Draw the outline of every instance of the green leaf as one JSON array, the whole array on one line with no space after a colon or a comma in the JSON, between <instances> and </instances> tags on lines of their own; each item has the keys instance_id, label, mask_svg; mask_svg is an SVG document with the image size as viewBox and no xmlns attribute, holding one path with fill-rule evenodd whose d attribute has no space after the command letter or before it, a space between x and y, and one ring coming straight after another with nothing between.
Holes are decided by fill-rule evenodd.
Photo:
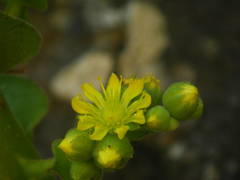
<instances>
[{"instance_id":1,"label":"green leaf","mask_svg":"<svg viewBox=\"0 0 240 180\"><path fill-rule=\"evenodd\" d=\"M50 171L54 164L54 160L53 158L49 159L32 159L19 157L18 159L20 164L23 169L25 173L29 180L30 179L36 179L40 180L53 179L52 175L51 177L50 175Z\"/></svg>"},{"instance_id":2,"label":"green leaf","mask_svg":"<svg viewBox=\"0 0 240 180\"><path fill-rule=\"evenodd\" d=\"M20 165L17 159L20 156L30 158L36 158L37 154L33 146L23 130L16 121L9 110L7 106L3 103L3 99L1 99L0 112L0 141L1 145L0 152L0 179L12 179L10 180L26 179L26 177L24 171L22 170Z\"/></svg>"},{"instance_id":3,"label":"green leaf","mask_svg":"<svg viewBox=\"0 0 240 180\"><path fill-rule=\"evenodd\" d=\"M41 174L49 168L53 162L41 160L37 161L23 161L22 159L35 159L39 158L35 149L27 133L31 133L33 129L40 120L47 112L47 99L44 93L34 84L30 80L14 75L8 75L0 74L0 140L1 144L0 153L0 179L12 179L10 180L27 179L34 175ZM43 175L43 177L38 176L37 179L52 179L52 177L47 174ZM30 166L26 166L27 163ZM26 164L23 166L24 162ZM19 161L20 158L22 161Z\"/></svg>"},{"instance_id":4,"label":"green leaf","mask_svg":"<svg viewBox=\"0 0 240 180\"><path fill-rule=\"evenodd\" d=\"M61 141L61 139L57 139L59 140L55 140L52 145L52 149L55 161L54 167L53 169L57 174L60 177L65 180L72 180L72 179L70 175L71 161L67 159L64 152L58 147Z\"/></svg>"},{"instance_id":5,"label":"green leaf","mask_svg":"<svg viewBox=\"0 0 240 180\"><path fill-rule=\"evenodd\" d=\"M6 15L0 12L0 67L0 72L4 72L20 63L24 63L28 61L38 53L40 47L41 41L41 37L37 30L30 24L18 18L14 18Z\"/></svg>"},{"instance_id":6,"label":"green leaf","mask_svg":"<svg viewBox=\"0 0 240 180\"><path fill-rule=\"evenodd\" d=\"M33 129L40 121L47 112L48 108L48 101L46 96L44 92L36 85L31 81L19 76L13 75L8 75L0 74L0 92L1 92L5 102L7 105L12 115L23 129L28 133L31 133Z\"/></svg>"},{"instance_id":7,"label":"green leaf","mask_svg":"<svg viewBox=\"0 0 240 180\"><path fill-rule=\"evenodd\" d=\"M13 3L20 4L26 7L30 7L35 8L42 10L46 10L48 6L48 1L46 0L2 0L4 2L8 4ZM0 0L0 2L2 1Z\"/></svg>"}]
</instances>

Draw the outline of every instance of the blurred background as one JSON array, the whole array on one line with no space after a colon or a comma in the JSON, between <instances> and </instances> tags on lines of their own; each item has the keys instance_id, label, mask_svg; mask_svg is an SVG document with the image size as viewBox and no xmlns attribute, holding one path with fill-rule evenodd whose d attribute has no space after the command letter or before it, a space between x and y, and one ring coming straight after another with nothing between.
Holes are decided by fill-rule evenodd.
<instances>
[{"instance_id":1,"label":"blurred background","mask_svg":"<svg viewBox=\"0 0 240 180\"><path fill-rule=\"evenodd\" d=\"M75 114L70 106L70 98L80 91L80 84L90 81L96 85L96 80L100 75L105 82L111 72L116 72L125 76L138 75L136 76L153 75L159 78L163 89L173 82L178 81L189 81L198 86L205 105L205 112L200 120L186 123L174 132L149 136L142 141L134 143L135 153L134 157L123 170L105 174L105 180L240 180L240 174L240 58L240 1L212 0L144 0L49 0L49 9L45 12L32 11L32 23L41 31L44 40L41 52L27 68L27 75L46 90L50 100L50 109L48 114L38 127L35 136L35 142L43 157L51 157L51 143L54 139L63 137L67 130L76 124Z\"/></svg>"}]
</instances>

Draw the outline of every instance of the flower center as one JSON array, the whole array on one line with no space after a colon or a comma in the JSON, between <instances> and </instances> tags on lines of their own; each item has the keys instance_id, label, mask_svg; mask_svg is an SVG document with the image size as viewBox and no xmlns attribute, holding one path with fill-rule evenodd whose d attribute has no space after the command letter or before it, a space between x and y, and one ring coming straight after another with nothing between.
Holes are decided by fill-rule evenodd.
<instances>
[{"instance_id":1,"label":"flower center","mask_svg":"<svg viewBox=\"0 0 240 180\"><path fill-rule=\"evenodd\" d=\"M121 104L118 104L114 106L106 106L103 111L102 116L103 121L106 126L111 127L115 127L121 125L123 123L124 117L126 114L126 109L125 111L126 107L125 109Z\"/></svg>"}]
</instances>

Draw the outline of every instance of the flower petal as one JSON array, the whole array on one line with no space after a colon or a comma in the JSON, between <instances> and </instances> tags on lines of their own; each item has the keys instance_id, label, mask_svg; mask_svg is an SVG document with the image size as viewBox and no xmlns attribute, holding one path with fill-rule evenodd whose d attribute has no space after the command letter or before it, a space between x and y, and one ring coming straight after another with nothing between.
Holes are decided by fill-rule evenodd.
<instances>
[{"instance_id":1,"label":"flower petal","mask_svg":"<svg viewBox=\"0 0 240 180\"><path fill-rule=\"evenodd\" d=\"M91 128L95 126L95 122L93 118L93 117L86 115L84 116L78 116L79 120L77 125L77 129L82 130L86 130Z\"/></svg>"},{"instance_id":2,"label":"flower petal","mask_svg":"<svg viewBox=\"0 0 240 180\"><path fill-rule=\"evenodd\" d=\"M127 106L131 100L140 94L143 90L144 85L143 81L139 79L136 79L130 83L127 88L124 92L122 96L122 100L121 98L122 103L123 103Z\"/></svg>"},{"instance_id":3,"label":"flower petal","mask_svg":"<svg viewBox=\"0 0 240 180\"><path fill-rule=\"evenodd\" d=\"M121 126L117 128L113 131L118 135L119 140L120 139L123 139L129 129L129 127L127 126Z\"/></svg>"},{"instance_id":4,"label":"flower petal","mask_svg":"<svg viewBox=\"0 0 240 180\"><path fill-rule=\"evenodd\" d=\"M101 77L98 77L99 82L102 92L104 96L105 98L106 96L106 89L105 88Z\"/></svg>"},{"instance_id":5,"label":"flower petal","mask_svg":"<svg viewBox=\"0 0 240 180\"><path fill-rule=\"evenodd\" d=\"M77 96L73 97L71 103L73 110L77 112L77 113L84 114L90 114L94 112L96 108L91 104L87 102L86 103L80 95Z\"/></svg>"},{"instance_id":6,"label":"flower petal","mask_svg":"<svg viewBox=\"0 0 240 180\"><path fill-rule=\"evenodd\" d=\"M144 110L140 110L138 111L130 118L129 122L134 122L140 124L144 124L145 122L145 117L143 111Z\"/></svg>"},{"instance_id":7,"label":"flower petal","mask_svg":"<svg viewBox=\"0 0 240 180\"><path fill-rule=\"evenodd\" d=\"M105 101L101 93L94 88L91 84L87 83L86 83L82 85L82 90L84 91L84 95L97 106L100 107L104 106L104 101Z\"/></svg>"},{"instance_id":8,"label":"flower petal","mask_svg":"<svg viewBox=\"0 0 240 180\"><path fill-rule=\"evenodd\" d=\"M116 74L112 73L112 75L110 76L106 90L106 92L107 98L112 100L114 99L119 100L121 92L121 82L117 76Z\"/></svg>"},{"instance_id":9,"label":"flower petal","mask_svg":"<svg viewBox=\"0 0 240 180\"><path fill-rule=\"evenodd\" d=\"M131 113L133 113L140 109L146 108L150 106L151 102L151 96L147 93L144 91L140 97L140 98L135 101L128 107L128 111Z\"/></svg>"},{"instance_id":10,"label":"flower petal","mask_svg":"<svg viewBox=\"0 0 240 180\"><path fill-rule=\"evenodd\" d=\"M90 138L93 140L102 140L104 136L108 133L109 129L107 127L101 126L96 126L92 135L90 135Z\"/></svg>"}]
</instances>

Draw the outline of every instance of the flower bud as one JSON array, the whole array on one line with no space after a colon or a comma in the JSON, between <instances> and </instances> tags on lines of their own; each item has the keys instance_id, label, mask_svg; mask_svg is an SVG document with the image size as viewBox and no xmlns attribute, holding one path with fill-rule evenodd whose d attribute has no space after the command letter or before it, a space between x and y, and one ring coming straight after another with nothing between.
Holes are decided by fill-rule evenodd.
<instances>
[{"instance_id":1,"label":"flower bud","mask_svg":"<svg viewBox=\"0 0 240 180\"><path fill-rule=\"evenodd\" d=\"M96 166L92 161L84 161L82 162L73 162L71 166L70 173L73 180L101 180L102 176L102 170L97 167Z\"/></svg>"},{"instance_id":2,"label":"flower bud","mask_svg":"<svg viewBox=\"0 0 240 180\"><path fill-rule=\"evenodd\" d=\"M201 98L198 99L198 104L196 109L195 110L191 115L189 119L189 120L194 119L199 119L201 116L203 112L203 106L204 108L203 102Z\"/></svg>"},{"instance_id":3,"label":"flower bud","mask_svg":"<svg viewBox=\"0 0 240 180\"><path fill-rule=\"evenodd\" d=\"M169 131L173 131L177 129L179 126L179 121L178 121L172 117L171 117L168 128Z\"/></svg>"},{"instance_id":4,"label":"flower bud","mask_svg":"<svg viewBox=\"0 0 240 180\"><path fill-rule=\"evenodd\" d=\"M128 139L124 138L120 140L116 135L108 134L103 140L98 143L94 151L94 158L96 162L96 164L102 168L110 170L113 170L122 168L133 155L133 149Z\"/></svg>"},{"instance_id":5,"label":"flower bud","mask_svg":"<svg viewBox=\"0 0 240 180\"><path fill-rule=\"evenodd\" d=\"M60 148L64 151L66 155L69 159L79 161L84 160L88 160L92 157L92 153L94 148L95 142L90 139L89 136L88 132L84 131L80 131L76 129L71 129L66 135L66 136L59 145Z\"/></svg>"},{"instance_id":6,"label":"flower bud","mask_svg":"<svg viewBox=\"0 0 240 180\"><path fill-rule=\"evenodd\" d=\"M188 119L195 110L197 108L199 95L198 90L196 87L189 83L185 82L180 82L172 84L170 87L166 88L168 89L164 92L162 99L164 107L169 111L170 115L179 120L183 120Z\"/></svg>"},{"instance_id":7,"label":"flower bud","mask_svg":"<svg viewBox=\"0 0 240 180\"><path fill-rule=\"evenodd\" d=\"M158 105L151 108L147 113L147 120L146 125L149 130L155 132L161 131L168 130L169 125L171 118L168 111L162 106Z\"/></svg>"},{"instance_id":8,"label":"flower bud","mask_svg":"<svg viewBox=\"0 0 240 180\"><path fill-rule=\"evenodd\" d=\"M144 78L143 77L144 83L144 89L151 95L152 99L152 105L156 105L160 103L160 99L162 94L162 92L160 88L160 84L159 80L152 76L148 76Z\"/></svg>"}]
</instances>

